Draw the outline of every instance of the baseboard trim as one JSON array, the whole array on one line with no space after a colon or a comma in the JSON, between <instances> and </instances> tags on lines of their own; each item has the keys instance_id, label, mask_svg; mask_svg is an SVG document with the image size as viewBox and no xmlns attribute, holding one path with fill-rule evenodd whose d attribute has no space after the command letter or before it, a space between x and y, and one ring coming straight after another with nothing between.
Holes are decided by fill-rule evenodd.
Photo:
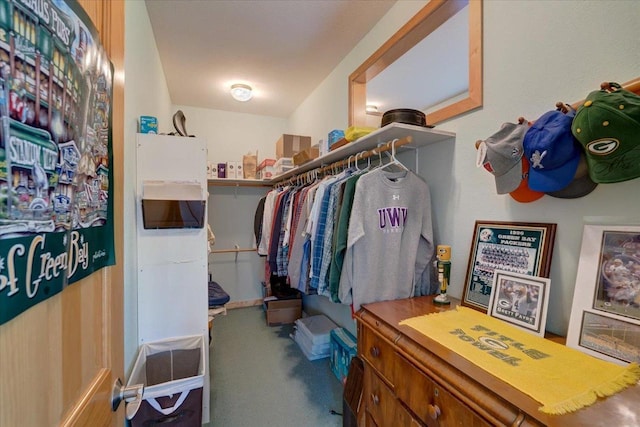
<instances>
[{"instance_id":1,"label":"baseboard trim","mask_svg":"<svg viewBox=\"0 0 640 427\"><path fill-rule=\"evenodd\" d=\"M263 299L254 299L256 300L251 300L235 301L227 303L225 306L228 309L244 308L246 307L259 306L263 304Z\"/></svg>"}]
</instances>

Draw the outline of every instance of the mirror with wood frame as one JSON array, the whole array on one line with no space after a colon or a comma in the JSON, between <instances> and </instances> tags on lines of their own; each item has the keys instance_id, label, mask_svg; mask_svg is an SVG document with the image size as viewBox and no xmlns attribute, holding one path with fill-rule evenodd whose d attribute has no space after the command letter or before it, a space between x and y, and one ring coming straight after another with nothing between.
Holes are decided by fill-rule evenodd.
<instances>
[{"instance_id":1,"label":"mirror with wood frame","mask_svg":"<svg viewBox=\"0 0 640 427\"><path fill-rule=\"evenodd\" d=\"M380 126L380 113L376 116L366 112L367 96L367 84L397 60L444 24L465 7L468 7L469 26L468 31L468 85L464 94L439 104L432 110L425 110L427 124L432 125L457 116L481 106L483 98L482 91L482 0L431 0L359 67L349 77L349 126ZM447 67L447 62L433 65L439 67ZM428 84L428 82L421 82L418 84Z\"/></svg>"}]
</instances>

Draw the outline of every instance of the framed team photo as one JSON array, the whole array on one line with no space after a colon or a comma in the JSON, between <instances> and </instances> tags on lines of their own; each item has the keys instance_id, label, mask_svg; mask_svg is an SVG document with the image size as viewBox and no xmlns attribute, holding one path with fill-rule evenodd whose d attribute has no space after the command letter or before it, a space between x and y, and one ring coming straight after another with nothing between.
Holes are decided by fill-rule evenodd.
<instances>
[{"instance_id":1,"label":"framed team photo","mask_svg":"<svg viewBox=\"0 0 640 427\"><path fill-rule=\"evenodd\" d=\"M556 224L548 223L532 223L518 222L476 221L474 229L461 304L486 313L489 305L496 269L508 273L514 273L542 277L548 277L550 268L556 228Z\"/></svg>"},{"instance_id":2,"label":"framed team photo","mask_svg":"<svg viewBox=\"0 0 640 427\"><path fill-rule=\"evenodd\" d=\"M489 315L522 329L540 336L544 336L545 330L549 295L550 279L522 274L495 270L494 279L488 311Z\"/></svg>"}]
</instances>

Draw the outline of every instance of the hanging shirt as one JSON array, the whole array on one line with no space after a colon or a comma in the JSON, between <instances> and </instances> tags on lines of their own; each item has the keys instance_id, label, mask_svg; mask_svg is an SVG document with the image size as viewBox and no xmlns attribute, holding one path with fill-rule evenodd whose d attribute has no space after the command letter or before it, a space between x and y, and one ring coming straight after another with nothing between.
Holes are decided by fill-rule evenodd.
<instances>
[{"instance_id":1,"label":"hanging shirt","mask_svg":"<svg viewBox=\"0 0 640 427\"><path fill-rule=\"evenodd\" d=\"M338 196L343 188L343 184L351 175L354 170L348 170L341 174L328 190L329 194L328 200L327 213L325 219L325 223L323 241L321 247L321 260L318 279L318 294L325 296L330 297L328 281L328 273L331 262L333 243L333 235L335 219L335 212Z\"/></svg>"},{"instance_id":2,"label":"hanging shirt","mask_svg":"<svg viewBox=\"0 0 640 427\"><path fill-rule=\"evenodd\" d=\"M267 255L269 248L275 201L279 191L278 189L273 189L265 196L264 211L261 230L262 231L260 240L257 251L259 255Z\"/></svg>"},{"instance_id":3,"label":"hanging shirt","mask_svg":"<svg viewBox=\"0 0 640 427\"><path fill-rule=\"evenodd\" d=\"M254 233L255 237L256 247L258 247L262 234L262 225L264 213L264 208L266 197L266 195L259 200L254 217Z\"/></svg>"},{"instance_id":4,"label":"hanging shirt","mask_svg":"<svg viewBox=\"0 0 640 427\"><path fill-rule=\"evenodd\" d=\"M309 201L309 211L307 220L304 229L301 253L300 272L300 276L298 285L298 289L305 293L310 294L312 290L310 286L311 249L311 236L307 230L311 228L310 223L313 210L313 205L315 207L317 191L321 182L317 182L309 191L307 197Z\"/></svg>"},{"instance_id":5,"label":"hanging shirt","mask_svg":"<svg viewBox=\"0 0 640 427\"><path fill-rule=\"evenodd\" d=\"M291 245L288 273L291 286L303 292L307 293L308 271L308 261L303 265L304 248L305 242L309 240L309 236L305 231L305 227L310 213L313 202L313 197L316 184L310 187L305 189L301 195L302 199L299 204L300 206L300 212L297 219L294 232L292 229L293 237L293 241Z\"/></svg>"},{"instance_id":6,"label":"hanging shirt","mask_svg":"<svg viewBox=\"0 0 640 427\"><path fill-rule=\"evenodd\" d=\"M296 195L300 189L299 187L294 187L296 188L291 189L291 194L288 202L289 206L286 209L286 218L284 221L284 226L285 232L283 241L282 245L288 246L290 237L290 232L292 223L292 219L294 214L294 210L293 206Z\"/></svg>"},{"instance_id":7,"label":"hanging shirt","mask_svg":"<svg viewBox=\"0 0 640 427\"><path fill-rule=\"evenodd\" d=\"M310 275L312 288L317 289L320 285L320 276L323 257L324 238L329 214L329 201L332 186L340 179L340 176L333 176L321 182L316 198L319 205L318 213L314 231L311 235L311 240L312 244L311 251L311 271ZM322 189L322 195L319 194Z\"/></svg>"},{"instance_id":8,"label":"hanging shirt","mask_svg":"<svg viewBox=\"0 0 640 427\"><path fill-rule=\"evenodd\" d=\"M347 238L348 228L355 190L356 183L362 175L361 173L351 177L346 181L341 204L337 219L334 236L334 246L332 254L331 267L329 271L329 285L331 300L337 303L342 302L346 304L351 303L350 294L348 301L341 301L338 293L344 258L347 246Z\"/></svg>"},{"instance_id":9,"label":"hanging shirt","mask_svg":"<svg viewBox=\"0 0 640 427\"><path fill-rule=\"evenodd\" d=\"M292 190L286 191L281 202L283 206L282 213L282 221L279 234L277 237L277 248L276 255L277 275L280 277L287 277L288 261L289 258L288 253L289 247L285 237L287 233L287 229L289 222L291 205L290 200L295 195L295 190L291 189ZM274 240L277 236L273 236Z\"/></svg>"},{"instance_id":10,"label":"hanging shirt","mask_svg":"<svg viewBox=\"0 0 640 427\"><path fill-rule=\"evenodd\" d=\"M316 240L319 230L323 231L325 220L322 214L322 202L328 185L336 179L332 176L330 177L325 177L320 183L315 193L314 201L308 224L306 229L311 241L309 258L310 270L311 287L315 289L317 286L317 275L319 272L320 255L317 255L316 244ZM316 279L314 281L314 274L316 275ZM324 213L326 216L326 209Z\"/></svg>"},{"instance_id":11,"label":"hanging shirt","mask_svg":"<svg viewBox=\"0 0 640 427\"><path fill-rule=\"evenodd\" d=\"M272 274L277 275L278 267L277 263L278 245L280 241L280 233L282 229L282 220L286 203L283 203L284 197L288 194L287 191L282 191L276 198L274 208L274 214L271 229L271 236L267 258Z\"/></svg>"},{"instance_id":12,"label":"hanging shirt","mask_svg":"<svg viewBox=\"0 0 640 427\"><path fill-rule=\"evenodd\" d=\"M340 283L339 295L342 302L348 300L350 293L353 303L353 310L357 312L362 304L378 301L391 300L414 296L414 289L422 287L419 282L429 275L423 275L432 259L434 250L432 231L430 197L429 188L423 180L408 170L397 173L377 169L362 176L357 183L349 224L347 246Z\"/></svg>"}]
</instances>

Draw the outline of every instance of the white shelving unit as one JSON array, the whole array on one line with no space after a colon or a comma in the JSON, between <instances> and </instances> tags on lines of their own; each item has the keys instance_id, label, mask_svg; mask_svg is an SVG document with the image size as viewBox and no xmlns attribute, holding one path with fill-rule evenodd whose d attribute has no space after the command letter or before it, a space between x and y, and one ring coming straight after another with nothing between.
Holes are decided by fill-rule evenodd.
<instances>
[{"instance_id":1,"label":"white shelving unit","mask_svg":"<svg viewBox=\"0 0 640 427\"><path fill-rule=\"evenodd\" d=\"M345 145L320 157L275 177L270 180L242 179L229 179L221 178L208 180L208 185L221 186L238 186L270 187L276 183L313 169L318 168L349 157L364 151L370 150L395 139L411 136L413 142L397 149L401 151L407 147L417 148L445 141L455 142L455 133L437 129L399 123L392 123L355 141Z\"/></svg>"},{"instance_id":2,"label":"white shelving unit","mask_svg":"<svg viewBox=\"0 0 640 427\"><path fill-rule=\"evenodd\" d=\"M403 138L408 136L412 136L412 143L399 148L398 152L407 147L417 148L445 141L455 142L455 133L432 128L423 127L399 123L392 123L390 124L324 155L300 166L275 177L269 182L273 184L313 169L327 165L364 151L373 149L392 140Z\"/></svg>"}]
</instances>

